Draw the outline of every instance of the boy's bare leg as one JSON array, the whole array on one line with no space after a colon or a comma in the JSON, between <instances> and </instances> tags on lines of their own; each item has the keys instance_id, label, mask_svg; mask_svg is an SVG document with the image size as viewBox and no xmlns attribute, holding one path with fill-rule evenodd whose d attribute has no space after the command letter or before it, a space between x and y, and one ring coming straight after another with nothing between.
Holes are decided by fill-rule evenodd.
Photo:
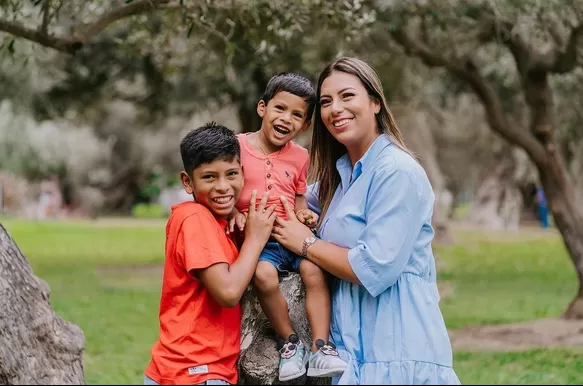
<instances>
[{"instance_id":1,"label":"boy's bare leg","mask_svg":"<svg viewBox=\"0 0 583 386\"><path fill-rule=\"evenodd\" d=\"M256 269L254 280L254 285L258 293L258 298L261 306L269 322L279 336L285 340L294 333L289 316L288 306L285 298L281 292L279 286L278 272L274 265L266 261L260 261Z\"/></svg>"},{"instance_id":2,"label":"boy's bare leg","mask_svg":"<svg viewBox=\"0 0 583 386\"><path fill-rule=\"evenodd\" d=\"M317 339L322 339L326 344L329 341L331 304L330 297L325 275L322 269L321 269L309 260L302 260L300 264L300 274L306 288L306 309L308 320L312 333L312 352L316 352L318 349L315 344Z\"/></svg>"}]
</instances>

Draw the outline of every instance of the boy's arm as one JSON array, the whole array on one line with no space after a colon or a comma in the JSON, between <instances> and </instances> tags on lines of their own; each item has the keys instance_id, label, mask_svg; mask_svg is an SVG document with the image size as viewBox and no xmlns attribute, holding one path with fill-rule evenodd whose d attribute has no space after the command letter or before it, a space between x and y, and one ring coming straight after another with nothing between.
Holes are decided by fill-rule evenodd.
<instances>
[{"instance_id":1,"label":"boy's arm","mask_svg":"<svg viewBox=\"0 0 583 386\"><path fill-rule=\"evenodd\" d=\"M305 153L305 161L299 175L297 182L296 180L295 213L299 221L309 226L315 226L319 218L317 214L310 210L308 200L305 194L307 190L307 181L309 166L309 156Z\"/></svg>"},{"instance_id":2,"label":"boy's arm","mask_svg":"<svg viewBox=\"0 0 583 386\"><path fill-rule=\"evenodd\" d=\"M276 216L274 205L264 208L269 194L265 194L256 209L256 198L257 192L253 191L250 202L247 222L245 229L245 240L242 246L237 260L230 265L225 262L216 263L200 270L195 270L195 275L203 284L218 303L225 307L235 307L252 279L257 265L259 256L270 236Z\"/></svg>"},{"instance_id":3,"label":"boy's arm","mask_svg":"<svg viewBox=\"0 0 583 386\"><path fill-rule=\"evenodd\" d=\"M295 199L295 209L296 215L300 210L304 209L308 209L308 202L306 197L304 194L298 195L300 194L296 194Z\"/></svg>"},{"instance_id":4,"label":"boy's arm","mask_svg":"<svg viewBox=\"0 0 583 386\"><path fill-rule=\"evenodd\" d=\"M216 301L222 306L231 308L236 306L251 280L254 274L258 261L259 256L265 244L258 242L252 238L248 238L243 244L238 258L233 264L219 263L212 265L205 269L195 271L195 275L203 284Z\"/></svg>"},{"instance_id":5,"label":"boy's arm","mask_svg":"<svg viewBox=\"0 0 583 386\"><path fill-rule=\"evenodd\" d=\"M316 213L309 209L308 201L306 195L296 195L295 202L295 213L298 220L303 223L311 227L316 226L319 217Z\"/></svg>"}]
</instances>

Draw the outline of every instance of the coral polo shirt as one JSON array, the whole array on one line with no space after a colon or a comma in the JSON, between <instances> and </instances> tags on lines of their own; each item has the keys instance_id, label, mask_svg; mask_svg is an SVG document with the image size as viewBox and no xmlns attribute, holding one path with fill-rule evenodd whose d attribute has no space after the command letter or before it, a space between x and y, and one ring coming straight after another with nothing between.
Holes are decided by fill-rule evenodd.
<instances>
[{"instance_id":1,"label":"coral polo shirt","mask_svg":"<svg viewBox=\"0 0 583 386\"><path fill-rule=\"evenodd\" d=\"M304 195L307 190L307 177L309 166L309 152L301 146L290 141L279 151L266 155L252 145L248 138L248 134L239 134L238 137L241 149L241 162L243 169L245 183L239 200L236 206L239 211L243 213L248 212L249 201L253 190L257 190L257 205L265 192L269 192L269 196L267 206L276 205L276 212L278 216L287 219L287 215L279 198L284 195L295 211L295 201L296 195Z\"/></svg>"},{"instance_id":2,"label":"coral polo shirt","mask_svg":"<svg viewBox=\"0 0 583 386\"><path fill-rule=\"evenodd\" d=\"M184 202L172 207L172 212L166 227L166 251L159 316L160 322L159 338L152 348L152 359L145 371L146 375L160 384L198 384L210 379L221 379L233 384L237 384L237 370L236 363L240 350L241 311L239 305L233 308L224 308L211 295L206 288L190 271L203 269L217 263L233 263L238 256L237 246L225 235L225 221L218 221L206 207L194 202Z\"/></svg>"}]
</instances>

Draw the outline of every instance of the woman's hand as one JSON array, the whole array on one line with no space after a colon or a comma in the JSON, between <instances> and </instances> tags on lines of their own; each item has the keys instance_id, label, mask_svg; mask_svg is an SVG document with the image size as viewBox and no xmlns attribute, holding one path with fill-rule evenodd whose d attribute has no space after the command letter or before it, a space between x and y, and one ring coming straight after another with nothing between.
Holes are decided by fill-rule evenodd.
<instances>
[{"instance_id":1,"label":"woman's hand","mask_svg":"<svg viewBox=\"0 0 583 386\"><path fill-rule=\"evenodd\" d=\"M280 199L287 214L288 221L278 217L275 221L275 225L272 231L272 237L276 239L280 244L296 254L301 256L303 243L306 238L314 235L310 229L299 221L286 198L282 196Z\"/></svg>"}]
</instances>

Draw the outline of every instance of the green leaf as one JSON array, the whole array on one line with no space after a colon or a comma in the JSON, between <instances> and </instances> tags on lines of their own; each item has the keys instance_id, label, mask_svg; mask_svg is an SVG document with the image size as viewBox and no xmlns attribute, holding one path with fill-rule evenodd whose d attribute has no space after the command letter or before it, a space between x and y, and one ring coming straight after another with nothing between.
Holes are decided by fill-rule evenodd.
<instances>
[{"instance_id":1,"label":"green leaf","mask_svg":"<svg viewBox=\"0 0 583 386\"><path fill-rule=\"evenodd\" d=\"M126 4L128 4L134 1L132 0L124 0L125 5Z\"/></svg>"},{"instance_id":2,"label":"green leaf","mask_svg":"<svg viewBox=\"0 0 583 386\"><path fill-rule=\"evenodd\" d=\"M10 54L14 54L15 52L14 46L15 40L16 39L12 39L9 44L8 46L8 50Z\"/></svg>"},{"instance_id":3,"label":"green leaf","mask_svg":"<svg viewBox=\"0 0 583 386\"><path fill-rule=\"evenodd\" d=\"M188 39L191 35L192 30L193 30L194 25L192 22L189 26L189 27L187 31L187 37Z\"/></svg>"}]
</instances>

